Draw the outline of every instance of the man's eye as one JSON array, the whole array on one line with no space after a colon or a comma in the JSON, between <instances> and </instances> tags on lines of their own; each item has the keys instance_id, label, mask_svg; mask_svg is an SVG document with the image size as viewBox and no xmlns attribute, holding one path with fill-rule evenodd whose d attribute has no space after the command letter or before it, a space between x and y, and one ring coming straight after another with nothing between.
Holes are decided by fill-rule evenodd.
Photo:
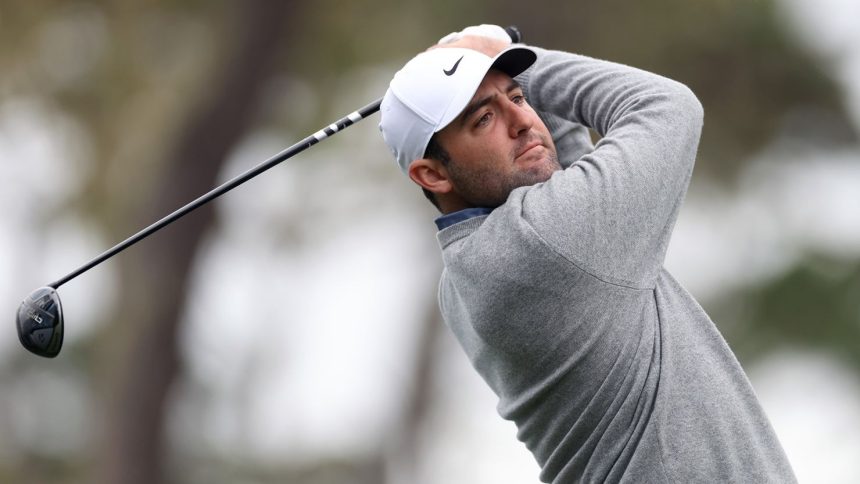
<instances>
[{"instance_id":1,"label":"man's eye","mask_svg":"<svg viewBox=\"0 0 860 484\"><path fill-rule=\"evenodd\" d=\"M491 117L491 113L487 112L477 120L476 125L477 126L481 126L485 125L490 122Z\"/></svg>"},{"instance_id":2,"label":"man's eye","mask_svg":"<svg viewBox=\"0 0 860 484\"><path fill-rule=\"evenodd\" d=\"M522 95L515 95L514 97L513 95L512 102L514 102L516 104L524 104L525 102L525 97Z\"/></svg>"}]
</instances>

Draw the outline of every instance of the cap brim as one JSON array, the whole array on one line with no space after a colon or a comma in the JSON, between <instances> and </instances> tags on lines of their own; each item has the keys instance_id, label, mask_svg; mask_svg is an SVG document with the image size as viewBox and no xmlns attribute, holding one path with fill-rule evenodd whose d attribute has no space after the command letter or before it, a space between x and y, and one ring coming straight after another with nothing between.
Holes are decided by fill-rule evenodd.
<instances>
[{"instance_id":1,"label":"cap brim","mask_svg":"<svg viewBox=\"0 0 860 484\"><path fill-rule=\"evenodd\" d=\"M532 50L528 48L519 46L513 46L498 54L492 63L491 68L497 69L507 74L511 77L515 77L523 72L531 66L536 61L536 53Z\"/></svg>"}]
</instances>

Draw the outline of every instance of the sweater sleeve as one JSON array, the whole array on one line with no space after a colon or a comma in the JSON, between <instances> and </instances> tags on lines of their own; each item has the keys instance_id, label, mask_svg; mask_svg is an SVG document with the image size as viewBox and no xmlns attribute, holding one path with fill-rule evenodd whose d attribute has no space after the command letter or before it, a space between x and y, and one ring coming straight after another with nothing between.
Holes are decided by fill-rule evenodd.
<instances>
[{"instance_id":1,"label":"sweater sleeve","mask_svg":"<svg viewBox=\"0 0 860 484\"><path fill-rule=\"evenodd\" d=\"M663 263L670 236L691 176L703 120L702 107L695 95L683 84L635 68L578 55L535 48L539 59L521 79L529 103L547 119L550 130L559 119L593 128L602 137L592 150L583 154L559 146L559 158L565 168L545 183L514 192L508 201L520 207L522 219L555 251L588 272L609 282L641 288L651 287Z\"/></svg>"}]
</instances>

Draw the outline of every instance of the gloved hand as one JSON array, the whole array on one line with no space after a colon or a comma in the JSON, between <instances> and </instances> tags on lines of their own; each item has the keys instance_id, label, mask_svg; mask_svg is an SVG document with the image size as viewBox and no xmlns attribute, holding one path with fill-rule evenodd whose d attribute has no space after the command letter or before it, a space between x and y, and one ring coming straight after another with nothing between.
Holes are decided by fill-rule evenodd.
<instances>
[{"instance_id":1,"label":"gloved hand","mask_svg":"<svg viewBox=\"0 0 860 484\"><path fill-rule=\"evenodd\" d=\"M459 32L453 32L441 38L437 44L431 48L457 47L473 49L490 57L494 57L509 46L512 42L511 38L504 28L495 25L485 24L468 27Z\"/></svg>"},{"instance_id":2,"label":"gloved hand","mask_svg":"<svg viewBox=\"0 0 860 484\"><path fill-rule=\"evenodd\" d=\"M445 44L454 42L459 40L465 36L476 36L499 40L504 42L509 45L511 42L511 37L505 29L499 26L490 24L482 24L468 27L459 32L453 32L441 38L437 44Z\"/></svg>"}]
</instances>

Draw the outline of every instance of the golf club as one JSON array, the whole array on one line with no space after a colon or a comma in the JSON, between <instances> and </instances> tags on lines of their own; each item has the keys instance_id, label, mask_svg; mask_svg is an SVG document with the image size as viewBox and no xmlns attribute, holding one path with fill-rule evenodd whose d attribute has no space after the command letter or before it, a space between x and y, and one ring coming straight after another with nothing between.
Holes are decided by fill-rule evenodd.
<instances>
[{"instance_id":1,"label":"golf club","mask_svg":"<svg viewBox=\"0 0 860 484\"><path fill-rule=\"evenodd\" d=\"M382 99L378 99L338 120L270 158L222 184L128 238L62 278L43 287L38 288L23 300L16 314L16 326L20 342L28 351L43 357L52 358L58 355L62 347L64 334L64 324L61 302L57 291L59 287L201 206L338 132L371 115L379 110ZM521 36L516 27L511 26L504 28L514 43L520 42Z\"/></svg>"},{"instance_id":2,"label":"golf club","mask_svg":"<svg viewBox=\"0 0 860 484\"><path fill-rule=\"evenodd\" d=\"M133 235L79 268L58 280L34 291L23 301L17 312L16 324L20 341L25 348L39 356L54 357L59 353L63 342L63 317L60 299L56 291L59 287L201 206L299 153L379 110L381 98L342 118L250 169L217 187Z\"/></svg>"}]
</instances>

